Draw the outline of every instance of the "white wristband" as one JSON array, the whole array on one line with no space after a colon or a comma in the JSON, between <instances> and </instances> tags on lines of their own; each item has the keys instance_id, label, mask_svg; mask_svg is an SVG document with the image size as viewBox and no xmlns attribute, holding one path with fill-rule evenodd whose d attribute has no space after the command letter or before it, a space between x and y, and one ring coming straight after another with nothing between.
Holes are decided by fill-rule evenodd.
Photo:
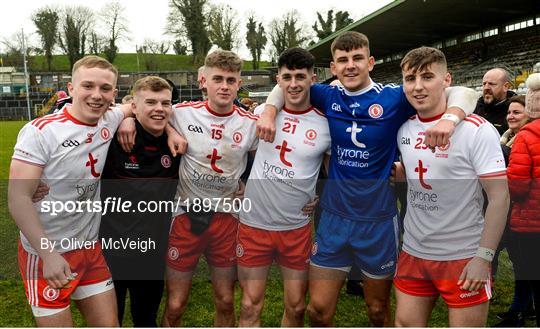
<instances>
[{"instance_id":1,"label":"white wristband","mask_svg":"<svg viewBox=\"0 0 540 329\"><path fill-rule=\"evenodd\" d=\"M477 249L476 256L486 260L489 262L492 262L495 254L495 251L491 249L483 247L480 247Z\"/></svg>"},{"instance_id":2,"label":"white wristband","mask_svg":"<svg viewBox=\"0 0 540 329\"><path fill-rule=\"evenodd\" d=\"M448 113L446 113L442 115L441 120L449 120L453 122L454 122L455 125L459 124L460 120L460 119L457 115Z\"/></svg>"}]
</instances>

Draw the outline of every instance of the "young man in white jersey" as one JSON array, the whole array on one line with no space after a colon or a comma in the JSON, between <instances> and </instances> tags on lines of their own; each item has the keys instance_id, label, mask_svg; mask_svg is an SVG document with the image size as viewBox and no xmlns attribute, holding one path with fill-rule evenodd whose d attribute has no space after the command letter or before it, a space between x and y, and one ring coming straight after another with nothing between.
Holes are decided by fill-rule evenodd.
<instances>
[{"instance_id":1,"label":"young man in white jersey","mask_svg":"<svg viewBox=\"0 0 540 329\"><path fill-rule=\"evenodd\" d=\"M328 126L323 114L309 103L309 89L315 78L313 71L314 59L310 53L300 48L290 48L281 54L278 60L278 71L277 80L283 91L285 100L284 110L278 113L276 139L271 143L260 143L246 188L245 198L251 200L252 210L240 212L237 252L239 278L242 289L241 311L239 327L261 326L260 317L263 308L265 287L269 268L274 259L279 264L284 281L284 313L282 319L282 327L302 327L304 323L305 301L311 244L312 227L309 215L303 212L302 206L315 198L315 187L321 163L325 154L329 153L330 141ZM255 109L255 113L264 109L264 104Z\"/></svg>"},{"instance_id":2,"label":"young man in white jersey","mask_svg":"<svg viewBox=\"0 0 540 329\"><path fill-rule=\"evenodd\" d=\"M187 152L183 157L180 164L177 196L183 203L183 208L176 211L170 233L166 275L168 299L162 323L163 326L179 326L187 305L194 272L201 255L205 255L210 267L216 312L214 325L231 327L235 324L234 309L234 284L236 277L236 240L238 221L231 206L235 193L239 186L239 179L246 166L248 152L255 149L258 141L255 135L257 116L234 106L233 102L241 84L240 72L243 61L233 52L219 50L207 55L201 87L208 89L208 101L184 103L174 106L170 123L179 132L184 135L189 144Z\"/></svg>"},{"instance_id":3,"label":"young man in white jersey","mask_svg":"<svg viewBox=\"0 0 540 329\"><path fill-rule=\"evenodd\" d=\"M116 94L117 70L107 60L94 56L86 56L74 64L72 72L72 82L68 82L68 90L74 102L54 114L38 118L25 125L19 133L10 169L8 200L10 212L21 232L21 242L19 246L19 265L29 303L38 326L73 326L69 300L75 300L85 319L88 326L118 326L114 287L97 238L101 214L87 209L78 212L51 208L51 204L70 206L99 202L99 181L111 139L120 123L130 112L127 108L123 110L117 108L109 110ZM50 186L49 194L39 202L33 205L32 198L40 180Z\"/></svg>"},{"instance_id":4,"label":"young man in white jersey","mask_svg":"<svg viewBox=\"0 0 540 329\"><path fill-rule=\"evenodd\" d=\"M443 298L449 309L449 327L470 327L485 326L491 293L490 265L504 228L509 202L505 165L496 129L484 119L475 115L466 118L464 123L458 126L446 145L432 151L423 146L426 130L440 120L447 106L445 91L451 81L444 54L438 48L420 47L409 52L401 62L404 90L408 100L418 113L400 127L397 139L408 184L408 205L404 223L403 250L400 255L394 280L397 301L396 326L426 327L430 314L439 295ZM486 192L489 203L484 219L482 215L482 187Z\"/></svg>"},{"instance_id":5,"label":"young man in white jersey","mask_svg":"<svg viewBox=\"0 0 540 329\"><path fill-rule=\"evenodd\" d=\"M373 82L368 74L374 67L375 59L370 55L369 40L365 35L352 31L347 31L336 37L331 46L332 56L331 69L340 82L340 86L312 85L310 92L310 102L324 112L327 118L332 138L332 154L330 159L329 174L321 199L323 211L316 235L311 258L309 288L310 300L307 309L312 327L335 326L333 320L342 286L352 264L361 269L364 281L364 294L369 320L375 326L391 326L390 300L391 286L398 254L399 231L397 217L397 202L388 181L397 150L395 137L399 128L415 111L404 96L402 87L393 84L383 85ZM426 132L426 145L444 145L454 129L455 124L465 117L465 110L472 114L478 95L472 90L460 88L449 91L449 106L447 116L436 126ZM273 140L275 108L263 112L257 124L258 133L264 140ZM267 104L283 105L275 98L283 95L279 90L270 94Z\"/></svg>"}]
</instances>

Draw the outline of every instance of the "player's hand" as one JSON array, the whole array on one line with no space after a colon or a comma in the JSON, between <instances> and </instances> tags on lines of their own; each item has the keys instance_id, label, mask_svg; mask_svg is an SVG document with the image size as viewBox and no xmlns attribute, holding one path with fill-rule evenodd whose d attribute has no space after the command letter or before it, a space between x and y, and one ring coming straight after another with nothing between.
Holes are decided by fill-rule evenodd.
<instances>
[{"instance_id":1,"label":"player's hand","mask_svg":"<svg viewBox=\"0 0 540 329\"><path fill-rule=\"evenodd\" d=\"M135 118L127 118L122 121L117 131L117 139L121 146L124 151L128 153L133 149L135 142L136 131Z\"/></svg>"},{"instance_id":2,"label":"player's hand","mask_svg":"<svg viewBox=\"0 0 540 329\"><path fill-rule=\"evenodd\" d=\"M450 138L454 132L455 128L454 122L449 120L441 120L435 125L426 130L425 135L424 144L430 148L434 152L436 146L442 147L448 144Z\"/></svg>"},{"instance_id":3,"label":"player's hand","mask_svg":"<svg viewBox=\"0 0 540 329\"><path fill-rule=\"evenodd\" d=\"M264 111L260 115L259 119L257 120L256 133L257 137L267 142L273 142L274 140L276 130L275 123L275 119L277 115L277 109L273 106L266 103Z\"/></svg>"},{"instance_id":4,"label":"player's hand","mask_svg":"<svg viewBox=\"0 0 540 329\"><path fill-rule=\"evenodd\" d=\"M477 291L485 286L488 281L490 277L490 269L491 263L479 257L473 257L467 264L464 268L457 283L462 290Z\"/></svg>"},{"instance_id":5,"label":"player's hand","mask_svg":"<svg viewBox=\"0 0 540 329\"><path fill-rule=\"evenodd\" d=\"M52 288L60 289L65 288L69 288L68 283L74 279L77 274L76 273L72 273L69 265L65 258L57 252L54 251L47 256L42 258L43 260L43 276L44 278Z\"/></svg>"},{"instance_id":6,"label":"player's hand","mask_svg":"<svg viewBox=\"0 0 540 329\"><path fill-rule=\"evenodd\" d=\"M392 166L390 180L390 184L393 188L396 184L397 183L401 183L405 181L406 177L404 168L401 162L395 162Z\"/></svg>"},{"instance_id":7,"label":"player's hand","mask_svg":"<svg viewBox=\"0 0 540 329\"><path fill-rule=\"evenodd\" d=\"M32 202L35 203L41 201L45 196L49 194L49 186L44 183L45 182L40 181L36 190L33 196L32 197Z\"/></svg>"},{"instance_id":8,"label":"player's hand","mask_svg":"<svg viewBox=\"0 0 540 329\"><path fill-rule=\"evenodd\" d=\"M187 150L188 144L188 143L185 137L181 135L174 129L171 129L167 131L167 133L168 137L167 142L169 148L173 156L174 157L175 157L180 154L185 154Z\"/></svg>"},{"instance_id":9,"label":"player's hand","mask_svg":"<svg viewBox=\"0 0 540 329\"><path fill-rule=\"evenodd\" d=\"M245 189L245 185L243 181L241 180L239 180L238 189L235 191L234 196L235 199L240 199L241 201L244 197Z\"/></svg>"},{"instance_id":10,"label":"player's hand","mask_svg":"<svg viewBox=\"0 0 540 329\"><path fill-rule=\"evenodd\" d=\"M312 215L314 212L316 208L319 201L319 197L317 194L314 199L306 204L304 206L301 210L304 215Z\"/></svg>"}]
</instances>

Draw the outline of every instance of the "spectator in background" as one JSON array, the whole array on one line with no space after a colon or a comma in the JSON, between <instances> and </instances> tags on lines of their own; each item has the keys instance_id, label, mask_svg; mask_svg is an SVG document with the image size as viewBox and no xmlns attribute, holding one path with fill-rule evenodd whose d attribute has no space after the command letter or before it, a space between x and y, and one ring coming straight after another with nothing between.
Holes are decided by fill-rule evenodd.
<instances>
[{"instance_id":1,"label":"spectator in background","mask_svg":"<svg viewBox=\"0 0 540 329\"><path fill-rule=\"evenodd\" d=\"M245 107L247 107L247 109L250 109L252 105L255 102L251 99L246 97L240 100L240 103Z\"/></svg>"},{"instance_id":2,"label":"spectator in background","mask_svg":"<svg viewBox=\"0 0 540 329\"><path fill-rule=\"evenodd\" d=\"M121 103L124 104L129 104L133 103L134 99L133 95L129 94L127 95L126 95L122 98Z\"/></svg>"},{"instance_id":3,"label":"spectator in background","mask_svg":"<svg viewBox=\"0 0 540 329\"><path fill-rule=\"evenodd\" d=\"M171 100L173 105L178 103L181 101L180 96L180 92L178 88L173 81L169 79L165 79L169 85L172 89L172 93Z\"/></svg>"},{"instance_id":4,"label":"spectator in background","mask_svg":"<svg viewBox=\"0 0 540 329\"><path fill-rule=\"evenodd\" d=\"M482 82L482 97L479 98L474 113L486 118L491 123L492 123L501 135L508 129L508 125L506 119L510 98L516 95L513 91L509 90L511 78L509 73L505 69L499 68L493 68L485 73Z\"/></svg>"},{"instance_id":5,"label":"spectator in background","mask_svg":"<svg viewBox=\"0 0 540 329\"><path fill-rule=\"evenodd\" d=\"M529 117L533 121L523 127L517 135L513 145L508 168L509 187L513 203L510 224L511 231L515 234L514 240L517 245L517 260L514 264L515 273L518 280L527 280L535 296L539 296L540 290L540 260L538 254L540 247L540 120L536 120L540 117L540 73L534 73L527 80L527 90L525 111ZM540 326L540 307L535 300L536 326Z\"/></svg>"},{"instance_id":6,"label":"spectator in background","mask_svg":"<svg viewBox=\"0 0 540 329\"><path fill-rule=\"evenodd\" d=\"M497 327L522 327L525 325L524 321L527 316L533 316L535 312L531 309L532 303L532 296L529 284L525 281L519 280L515 280L514 291L514 297L508 311L497 315L502 320L494 326ZM509 128L501 137L500 141L506 165L508 165L509 155L517 133L525 124L529 122L529 118L525 110L525 96L522 95L510 97L507 121ZM507 225L495 256L493 263L493 276L497 272L499 252L506 248L510 259L514 265L517 257L516 240L513 236L509 226L509 221Z\"/></svg>"},{"instance_id":7,"label":"spectator in background","mask_svg":"<svg viewBox=\"0 0 540 329\"><path fill-rule=\"evenodd\" d=\"M197 78L198 84L198 88L201 90L203 98L202 100L206 100L207 98L207 91L206 87L203 86L202 80L204 75L204 71L205 67L204 66L200 66L198 70L198 74Z\"/></svg>"}]
</instances>

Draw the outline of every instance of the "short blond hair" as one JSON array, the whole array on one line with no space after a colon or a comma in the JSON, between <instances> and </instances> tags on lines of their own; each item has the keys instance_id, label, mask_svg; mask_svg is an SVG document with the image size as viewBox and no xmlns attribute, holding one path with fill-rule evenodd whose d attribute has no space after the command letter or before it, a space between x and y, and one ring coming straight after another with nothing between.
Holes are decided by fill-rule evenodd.
<instances>
[{"instance_id":1,"label":"short blond hair","mask_svg":"<svg viewBox=\"0 0 540 329\"><path fill-rule=\"evenodd\" d=\"M172 92L172 88L170 84L164 79L160 77L156 76L146 76L136 81L134 85L131 93L135 96L142 90L149 90L154 92L158 92L164 90L168 90Z\"/></svg>"},{"instance_id":2,"label":"short blond hair","mask_svg":"<svg viewBox=\"0 0 540 329\"><path fill-rule=\"evenodd\" d=\"M231 51L217 50L207 55L204 67L207 68L218 68L230 72L240 72L242 68L243 62L237 54Z\"/></svg>"},{"instance_id":3,"label":"short blond hair","mask_svg":"<svg viewBox=\"0 0 540 329\"><path fill-rule=\"evenodd\" d=\"M104 58L97 56L93 55L89 55L80 59L73 65L72 72L72 77L75 75L76 71L82 67L89 68L95 68L95 67L108 70L114 73L115 77L115 84L118 77L118 71L109 61Z\"/></svg>"}]
</instances>

